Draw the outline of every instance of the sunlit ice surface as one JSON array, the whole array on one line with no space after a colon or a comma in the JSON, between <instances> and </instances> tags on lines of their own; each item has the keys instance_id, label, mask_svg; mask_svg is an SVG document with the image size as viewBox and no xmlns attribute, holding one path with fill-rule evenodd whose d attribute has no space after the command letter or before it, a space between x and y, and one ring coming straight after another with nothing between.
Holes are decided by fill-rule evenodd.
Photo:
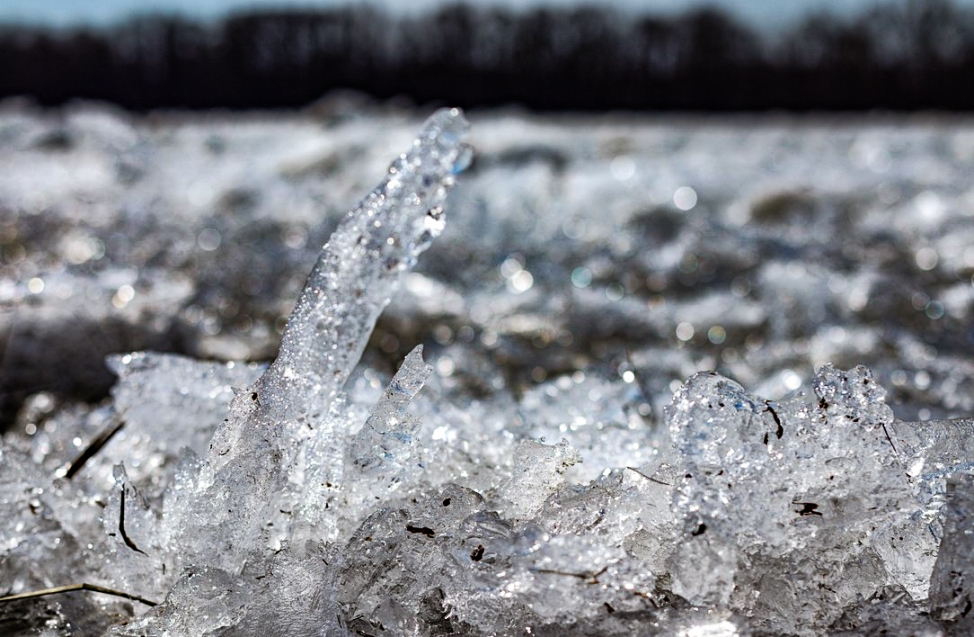
<instances>
[{"instance_id":1,"label":"sunlit ice surface","mask_svg":"<svg viewBox=\"0 0 974 637\"><path fill-rule=\"evenodd\" d=\"M470 157L459 112L443 111L425 127L413 113L335 100L294 116L135 118L103 107L80 105L56 114L10 104L0 111L0 206L5 408L12 414L2 449L2 592L13 595L84 583L131 596L81 590L0 603L0 626L29 634L378 634L669 634L693 635L918 633L963 635L970 610L972 421L974 393L969 316L974 290L973 126L963 119L659 118L621 116L549 119L509 112L474 113Z\"/></svg>"}]
</instances>

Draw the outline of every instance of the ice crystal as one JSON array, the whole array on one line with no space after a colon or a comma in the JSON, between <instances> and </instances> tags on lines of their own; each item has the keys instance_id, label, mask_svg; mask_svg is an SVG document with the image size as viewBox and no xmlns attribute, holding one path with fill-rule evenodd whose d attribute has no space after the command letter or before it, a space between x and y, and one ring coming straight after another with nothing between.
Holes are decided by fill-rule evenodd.
<instances>
[{"instance_id":1,"label":"ice crystal","mask_svg":"<svg viewBox=\"0 0 974 637\"><path fill-rule=\"evenodd\" d=\"M398 488L405 474L416 467L421 469L422 465L415 461L418 444L415 438L420 426L418 418L407 412L408 405L422 387L433 369L422 361L422 346L417 346L406 358L401 368L391 381L379 402L360 431L349 438L344 459L345 473L343 481L349 491L357 491L362 499L371 497L373 493L381 493L383 484L388 491Z\"/></svg>"},{"instance_id":2,"label":"ice crystal","mask_svg":"<svg viewBox=\"0 0 974 637\"><path fill-rule=\"evenodd\" d=\"M226 420L217 428L196 474L184 477L167 518L172 543L186 548L175 557L179 570L209 568L207 578L265 578L253 572L271 567L268 561L287 547L332 536L338 524L337 510L329 506L330 495L344 483L345 442L352 430L341 391L364 348L381 311L389 301L400 276L442 228L442 206L456 174L463 169L468 151L461 140L467 125L457 110L443 110L431 118L411 149L391 166L386 180L357 207L351 211L322 250L285 331L281 351L277 359L252 386L235 394ZM368 469L375 462L384 464L385 474L392 472L393 452L376 437L403 443L409 434L408 417L401 412L428 373L417 352L411 356L351 445L353 460L348 477L356 478L353 468ZM185 605L168 612L185 613ZM163 617L169 606L155 613Z\"/></svg>"},{"instance_id":3,"label":"ice crystal","mask_svg":"<svg viewBox=\"0 0 974 637\"><path fill-rule=\"evenodd\" d=\"M930 597L932 611L939 619L948 620L964 619L967 629L974 628L974 531L974 475L966 474L950 482L945 515L946 520L945 533L932 575Z\"/></svg>"}]
</instances>

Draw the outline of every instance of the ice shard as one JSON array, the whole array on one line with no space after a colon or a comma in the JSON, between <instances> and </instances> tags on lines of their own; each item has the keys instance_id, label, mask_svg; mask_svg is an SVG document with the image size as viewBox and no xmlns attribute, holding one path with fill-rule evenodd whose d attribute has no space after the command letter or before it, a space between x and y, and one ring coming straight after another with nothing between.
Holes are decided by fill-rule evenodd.
<instances>
[{"instance_id":1,"label":"ice shard","mask_svg":"<svg viewBox=\"0 0 974 637\"><path fill-rule=\"evenodd\" d=\"M419 427L418 419L406 411L407 406L425 382L433 369L422 360L422 347L420 344L407 356L402 366L386 388L383 396L360 431L351 437L348 443L345 464L351 482L362 480L370 483L369 491L376 489L376 483L384 483L388 489L393 490L398 486L401 476L407 469L415 443L413 438Z\"/></svg>"},{"instance_id":2,"label":"ice shard","mask_svg":"<svg viewBox=\"0 0 974 637\"><path fill-rule=\"evenodd\" d=\"M932 575L930 597L931 611L937 619L952 621L961 620L967 631L974 627L974 533L974 475L966 474L957 477L948 484L945 533Z\"/></svg>"},{"instance_id":3,"label":"ice shard","mask_svg":"<svg viewBox=\"0 0 974 637\"><path fill-rule=\"evenodd\" d=\"M181 487L177 496L181 503L170 519L179 522L173 529L174 540L185 549L180 556L181 566L210 567L238 575L252 562L304 538L293 535L292 530L314 528L315 538L329 537L327 494L341 484L345 440L354 424L348 421L341 390L364 349L378 316L389 301L400 278L443 227L443 204L457 174L469 163L470 149L461 141L468 125L457 109L443 109L431 117L411 148L393 163L385 180L345 217L320 254L285 331L279 357L251 387L236 392L227 419L217 428L197 476Z\"/></svg>"},{"instance_id":4,"label":"ice shard","mask_svg":"<svg viewBox=\"0 0 974 637\"><path fill-rule=\"evenodd\" d=\"M462 141L468 126L458 109L444 109L432 116L410 150L393 163L384 182L348 214L322 250L287 325L278 357L254 389L265 394L260 411L290 416L327 405L340 390L362 354L377 319L391 298L401 276L444 228L443 205L456 175L470 163L471 151Z\"/></svg>"}]
</instances>

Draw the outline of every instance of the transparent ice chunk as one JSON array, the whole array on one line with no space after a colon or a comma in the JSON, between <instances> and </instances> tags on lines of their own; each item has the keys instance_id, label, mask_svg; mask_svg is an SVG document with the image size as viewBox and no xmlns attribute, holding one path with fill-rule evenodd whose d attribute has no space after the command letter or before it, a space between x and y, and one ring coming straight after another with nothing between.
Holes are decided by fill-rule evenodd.
<instances>
[{"instance_id":1,"label":"transparent ice chunk","mask_svg":"<svg viewBox=\"0 0 974 637\"><path fill-rule=\"evenodd\" d=\"M548 445L532 440L526 440L519 443L514 452L513 476L500 490L500 496L513 503L512 514L519 516L524 516L537 511L548 497L554 493L565 481L565 474L570 467L580 461L577 451L564 441L556 445Z\"/></svg>"},{"instance_id":2,"label":"transparent ice chunk","mask_svg":"<svg viewBox=\"0 0 974 637\"><path fill-rule=\"evenodd\" d=\"M247 386L256 380L264 368L255 364L200 361L176 355L143 352L108 357L107 364L120 378L112 391L114 412L124 426L98 454L98 467L86 468L90 473L110 472L114 463L125 462L127 471L136 483L151 482L158 493L170 480L169 470L174 467L187 449L198 456L204 454L216 428L227 416L227 406L234 395L233 388Z\"/></svg>"},{"instance_id":3,"label":"transparent ice chunk","mask_svg":"<svg viewBox=\"0 0 974 637\"><path fill-rule=\"evenodd\" d=\"M470 163L470 149L461 142L469 126L458 109L442 109L432 116L410 150L393 163L384 182L348 214L323 248L284 331L280 354L256 388L267 397L262 405L283 414L327 405L343 386L353 367L358 363L379 314L388 303L404 271L408 270L434 237L442 231L444 199L454 183L454 177Z\"/></svg>"},{"instance_id":4,"label":"transparent ice chunk","mask_svg":"<svg viewBox=\"0 0 974 637\"><path fill-rule=\"evenodd\" d=\"M945 518L945 531L931 579L930 596L931 611L937 619L949 621L963 620L968 629L974 626L974 475L966 474L957 477L949 482Z\"/></svg>"},{"instance_id":5,"label":"transparent ice chunk","mask_svg":"<svg viewBox=\"0 0 974 637\"><path fill-rule=\"evenodd\" d=\"M238 573L252 552L278 551L287 539L295 516L309 511L304 502L324 502L334 482L322 478L316 467L330 466L337 481L347 426L340 391L361 354L380 312L387 304L402 273L409 268L439 230L442 206L466 151L461 138L468 126L458 110L445 109L430 118L415 144L392 165L384 182L345 217L322 251L286 328L279 356L258 381L233 399L228 420L215 433L194 490L196 521L181 531L186 544L202 547L186 556L186 563L206 564Z\"/></svg>"},{"instance_id":6,"label":"transparent ice chunk","mask_svg":"<svg viewBox=\"0 0 974 637\"><path fill-rule=\"evenodd\" d=\"M674 512L683 519L684 542L670 558L675 590L693 602L746 610L775 599L768 629L801 633L807 626L828 624L831 602L850 603L878 592L888 575L873 545L883 534L908 524L910 512L919 508L904 465L887 431L893 419L882 389L863 366L844 372L827 365L814 377L814 401L800 397L779 403L748 394L735 382L711 373L694 375L676 395L668 416L671 435L685 465L673 497ZM846 572L840 588L834 582L836 572ZM749 599L747 590L759 592Z\"/></svg>"},{"instance_id":7,"label":"transparent ice chunk","mask_svg":"<svg viewBox=\"0 0 974 637\"><path fill-rule=\"evenodd\" d=\"M391 490L396 488L415 452L415 437L420 425L418 419L405 411L410 401L422 387L433 368L422 360L422 346L417 346L406 358L400 369L391 381L362 429L349 440L346 458L347 478L349 482L368 481L370 489L377 490L376 481L385 482Z\"/></svg>"}]
</instances>

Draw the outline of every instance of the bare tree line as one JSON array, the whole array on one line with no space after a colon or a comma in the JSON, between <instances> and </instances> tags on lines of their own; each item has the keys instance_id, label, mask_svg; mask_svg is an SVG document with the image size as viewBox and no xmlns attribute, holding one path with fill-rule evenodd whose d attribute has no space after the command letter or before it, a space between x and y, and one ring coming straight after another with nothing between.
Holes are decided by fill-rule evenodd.
<instances>
[{"instance_id":1,"label":"bare tree line","mask_svg":"<svg viewBox=\"0 0 974 637\"><path fill-rule=\"evenodd\" d=\"M909 0L906 4L882 6L849 21L819 14L780 34L758 34L716 9L700 9L675 18L641 17L594 8L538 9L522 12L455 4L421 17L396 17L362 6L323 11L258 12L231 17L210 27L173 17L143 17L106 30L55 31L19 28L0 29L0 96L27 95L44 104L58 104L76 97L108 100L128 108L183 107L275 108L305 105L334 88L358 89L380 98L405 95L419 102L442 101L467 107L516 103L542 110L592 110L614 108L642 110L867 109L972 109L974 100L974 14L943 0Z\"/></svg>"}]
</instances>

